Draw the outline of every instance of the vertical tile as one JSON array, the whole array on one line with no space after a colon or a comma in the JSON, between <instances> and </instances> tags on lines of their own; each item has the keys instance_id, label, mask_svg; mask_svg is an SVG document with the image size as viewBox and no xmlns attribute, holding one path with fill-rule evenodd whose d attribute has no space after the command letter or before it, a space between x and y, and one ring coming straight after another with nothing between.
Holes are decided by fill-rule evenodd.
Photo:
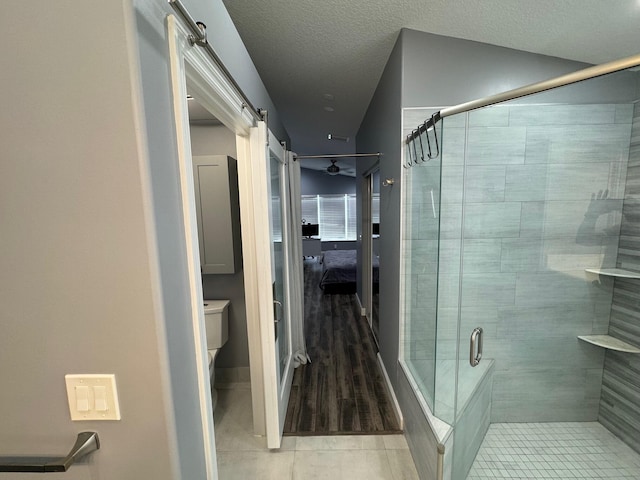
<instances>
[{"instance_id":1,"label":"vertical tile","mask_svg":"<svg viewBox=\"0 0 640 480\"><path fill-rule=\"evenodd\" d=\"M443 120L443 126L441 138L441 154L443 164L447 166L454 165L463 165L464 163L466 147L465 145L466 133L465 128L459 128L451 125L451 117L448 117Z\"/></svg>"},{"instance_id":2,"label":"vertical tile","mask_svg":"<svg viewBox=\"0 0 640 480\"><path fill-rule=\"evenodd\" d=\"M510 107L502 106L498 105L498 106L483 108L469 112L469 127L505 127L509 126L509 121Z\"/></svg>"},{"instance_id":3,"label":"vertical tile","mask_svg":"<svg viewBox=\"0 0 640 480\"><path fill-rule=\"evenodd\" d=\"M434 433L427 419L405 374L403 369L399 369L397 396L404 414L405 422L405 434L409 446L414 458L416 468L421 478L435 478L437 466L437 445L439 440Z\"/></svg>"},{"instance_id":4,"label":"vertical tile","mask_svg":"<svg viewBox=\"0 0 640 480\"><path fill-rule=\"evenodd\" d=\"M617 111L615 104L595 104L593 105L534 105L512 106L510 114L510 125L515 126L569 125L574 125L593 124L597 125L613 123Z\"/></svg>"},{"instance_id":5,"label":"vertical tile","mask_svg":"<svg viewBox=\"0 0 640 480\"><path fill-rule=\"evenodd\" d=\"M534 238L521 237L519 238L504 238L501 240L502 244L501 253L501 272L529 272L538 271L543 263L544 240L540 238Z\"/></svg>"},{"instance_id":6,"label":"vertical tile","mask_svg":"<svg viewBox=\"0 0 640 480\"><path fill-rule=\"evenodd\" d=\"M470 274L464 275L462 283L462 306L469 306L513 305L516 295L516 274L508 274L489 273L485 274Z\"/></svg>"},{"instance_id":7,"label":"vertical tile","mask_svg":"<svg viewBox=\"0 0 640 480\"><path fill-rule=\"evenodd\" d=\"M463 196L463 181L464 167L461 165L448 165L444 164L442 170L442 184L441 188L442 192L442 203L447 204L461 204Z\"/></svg>"},{"instance_id":8,"label":"vertical tile","mask_svg":"<svg viewBox=\"0 0 640 480\"><path fill-rule=\"evenodd\" d=\"M619 104L615 106L615 116L614 123L624 123L628 124L632 123L634 106L633 104Z\"/></svg>"},{"instance_id":9,"label":"vertical tile","mask_svg":"<svg viewBox=\"0 0 640 480\"><path fill-rule=\"evenodd\" d=\"M464 217L464 232L465 238L491 238L518 237L520 232L520 227L521 205L519 202L498 202L496 203L483 203L467 204L465 208Z\"/></svg>"},{"instance_id":10,"label":"vertical tile","mask_svg":"<svg viewBox=\"0 0 640 480\"><path fill-rule=\"evenodd\" d=\"M526 158L525 163L552 163L556 164L569 163L598 163L604 160L611 162L623 162L627 160L629 152L630 126L624 124L612 125L577 125L555 126L527 127L526 140Z\"/></svg>"},{"instance_id":11,"label":"vertical tile","mask_svg":"<svg viewBox=\"0 0 640 480\"><path fill-rule=\"evenodd\" d=\"M489 273L501 271L501 261L502 241L498 237L497 239L468 239L464 241L464 250L463 254L464 270L464 274L475 273Z\"/></svg>"},{"instance_id":12,"label":"vertical tile","mask_svg":"<svg viewBox=\"0 0 640 480\"><path fill-rule=\"evenodd\" d=\"M586 306L596 301L610 302L612 285L592 283L587 273L583 271L577 271L566 274L562 272L542 273L517 273L515 292L515 305L524 307L533 306L565 305L585 302Z\"/></svg>"},{"instance_id":13,"label":"vertical tile","mask_svg":"<svg viewBox=\"0 0 640 480\"><path fill-rule=\"evenodd\" d=\"M476 127L474 128L469 128L466 161L467 165L495 165L520 164L524 163L525 157L525 148L526 128L522 127Z\"/></svg>"},{"instance_id":14,"label":"vertical tile","mask_svg":"<svg viewBox=\"0 0 640 480\"><path fill-rule=\"evenodd\" d=\"M541 201L545 200L549 178L548 166L544 165L527 165L510 165L506 167L505 194L504 201Z\"/></svg>"},{"instance_id":15,"label":"vertical tile","mask_svg":"<svg viewBox=\"0 0 640 480\"><path fill-rule=\"evenodd\" d=\"M564 200L598 199L600 191L609 193L601 202L606 202L610 199L623 198L623 194L617 184L610 183L610 163L591 163L588 169L581 165L551 164L548 170L548 180L545 198L546 201ZM624 164L627 162L615 162Z\"/></svg>"},{"instance_id":16,"label":"vertical tile","mask_svg":"<svg viewBox=\"0 0 640 480\"><path fill-rule=\"evenodd\" d=\"M471 203L496 202L502 202L505 198L505 166L468 166L466 169L465 184L465 201Z\"/></svg>"}]
</instances>

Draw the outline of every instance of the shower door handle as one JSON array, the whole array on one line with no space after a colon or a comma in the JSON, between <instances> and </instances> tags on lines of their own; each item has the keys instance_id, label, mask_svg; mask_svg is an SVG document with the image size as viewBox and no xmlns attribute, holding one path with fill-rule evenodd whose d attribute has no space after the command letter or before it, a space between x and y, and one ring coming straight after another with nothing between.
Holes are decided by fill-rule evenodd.
<instances>
[{"instance_id":1,"label":"shower door handle","mask_svg":"<svg viewBox=\"0 0 640 480\"><path fill-rule=\"evenodd\" d=\"M476 367L480 362L482 357L483 343L483 328L477 327L472 331L470 341L470 359L469 359L471 367Z\"/></svg>"}]
</instances>

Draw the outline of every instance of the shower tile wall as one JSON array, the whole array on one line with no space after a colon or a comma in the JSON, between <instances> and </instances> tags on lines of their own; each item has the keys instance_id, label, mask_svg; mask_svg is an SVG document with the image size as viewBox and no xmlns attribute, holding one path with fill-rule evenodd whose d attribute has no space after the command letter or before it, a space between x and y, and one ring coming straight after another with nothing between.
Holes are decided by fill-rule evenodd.
<instances>
[{"instance_id":1,"label":"shower tile wall","mask_svg":"<svg viewBox=\"0 0 640 480\"><path fill-rule=\"evenodd\" d=\"M438 327L437 361L456 358L456 331L442 323L455 323L460 292L461 302L460 366L465 364L470 333L475 326L482 326L485 332L484 356L495 360L491 422L576 421L597 420L604 350L578 341L577 335L607 333L613 282L584 272L584 268L615 267L633 110L633 105L514 105L493 107L444 119L443 143L441 233L438 285ZM412 255L419 256L419 247L414 242ZM459 289L461 252L463 279ZM431 209L422 204L421 215ZM417 238L428 232L418 229Z\"/></svg>"},{"instance_id":2,"label":"shower tile wall","mask_svg":"<svg viewBox=\"0 0 640 480\"><path fill-rule=\"evenodd\" d=\"M605 357L599 420L603 424L638 452L640 452L640 355L607 351ZM625 195L617 267L640 271L640 102L635 107ZM640 347L640 280L631 280L615 279L609 333L630 343Z\"/></svg>"}]
</instances>

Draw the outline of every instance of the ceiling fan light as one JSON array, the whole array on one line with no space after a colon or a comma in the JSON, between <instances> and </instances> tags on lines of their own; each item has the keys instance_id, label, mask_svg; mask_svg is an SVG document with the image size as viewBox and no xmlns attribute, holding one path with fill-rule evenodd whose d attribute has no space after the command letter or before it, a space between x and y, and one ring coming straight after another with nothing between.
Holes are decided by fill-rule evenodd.
<instances>
[{"instance_id":1,"label":"ceiling fan light","mask_svg":"<svg viewBox=\"0 0 640 480\"><path fill-rule=\"evenodd\" d=\"M337 175L340 171L340 167L335 164L336 161L335 160L331 160L332 164L328 167L327 168L327 173L330 175Z\"/></svg>"}]
</instances>

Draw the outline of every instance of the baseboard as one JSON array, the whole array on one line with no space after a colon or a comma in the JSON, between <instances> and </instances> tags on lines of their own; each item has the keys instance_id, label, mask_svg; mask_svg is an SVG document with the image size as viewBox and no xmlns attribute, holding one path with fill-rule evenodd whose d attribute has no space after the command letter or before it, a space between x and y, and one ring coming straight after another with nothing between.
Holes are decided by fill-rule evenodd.
<instances>
[{"instance_id":1,"label":"baseboard","mask_svg":"<svg viewBox=\"0 0 640 480\"><path fill-rule=\"evenodd\" d=\"M358 306L360 308L361 316L367 316L366 308L362 306L362 303L357 292L356 293L355 295Z\"/></svg>"},{"instance_id":2,"label":"baseboard","mask_svg":"<svg viewBox=\"0 0 640 480\"><path fill-rule=\"evenodd\" d=\"M393 407L399 422L400 428L404 431L404 421L402 412L397 398L383 361L379 352L378 351L377 357L387 388L387 390L391 398L393 403Z\"/></svg>"}]
</instances>

